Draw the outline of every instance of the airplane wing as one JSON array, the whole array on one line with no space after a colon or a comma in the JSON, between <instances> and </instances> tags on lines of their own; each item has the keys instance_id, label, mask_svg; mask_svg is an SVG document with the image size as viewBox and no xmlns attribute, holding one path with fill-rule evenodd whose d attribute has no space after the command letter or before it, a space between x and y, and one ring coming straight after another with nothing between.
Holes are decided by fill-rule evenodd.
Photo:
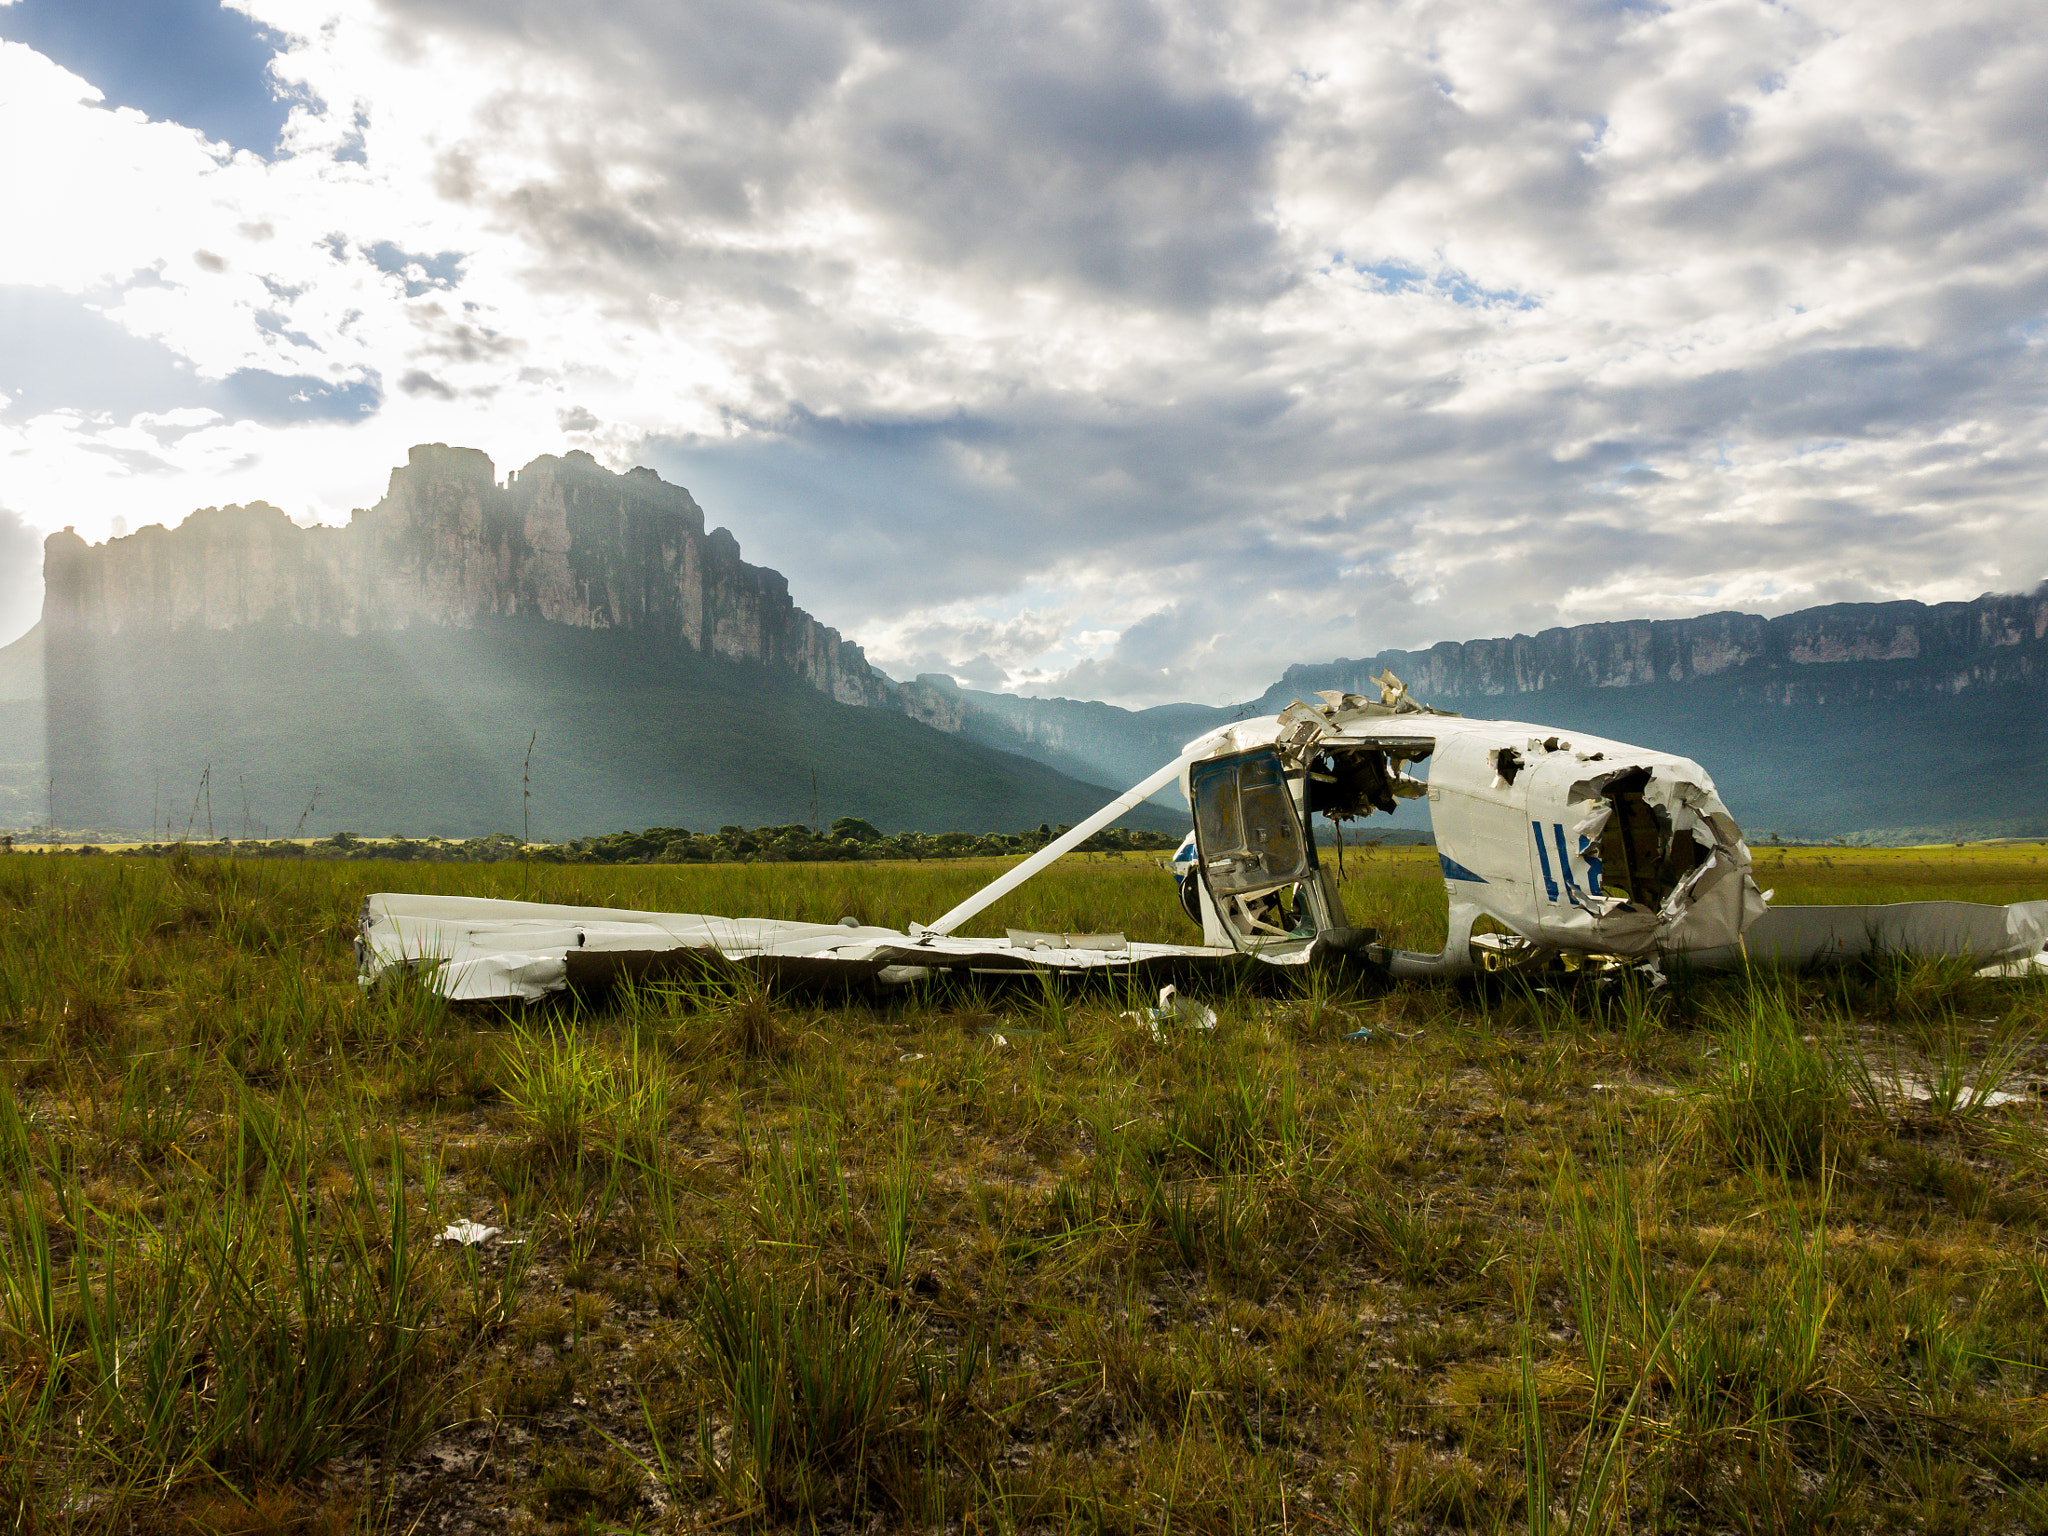
<instances>
[{"instance_id":1,"label":"airplane wing","mask_svg":"<svg viewBox=\"0 0 2048 1536\"><path fill-rule=\"evenodd\" d=\"M1205 946L1134 943L1119 935L1054 934L1013 930L1001 939L908 934L889 928L545 904L449 896L379 893L366 898L358 923L357 954L359 977L366 985L411 971L451 1001L534 1001L575 984L597 983L621 974L658 974L723 961L781 979L829 988L890 987L918 981L935 971L992 974L1026 971L1077 972L1165 979L1258 966L1305 966L1319 950L1316 939L1266 947L1255 954Z\"/></svg>"}]
</instances>

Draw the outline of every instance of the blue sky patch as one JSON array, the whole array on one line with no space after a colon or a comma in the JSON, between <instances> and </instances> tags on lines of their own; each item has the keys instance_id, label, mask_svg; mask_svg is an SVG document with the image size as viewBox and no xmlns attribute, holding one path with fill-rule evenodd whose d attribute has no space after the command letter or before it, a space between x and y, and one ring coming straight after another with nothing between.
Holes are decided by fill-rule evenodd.
<instances>
[{"instance_id":1,"label":"blue sky patch","mask_svg":"<svg viewBox=\"0 0 2048 1536\"><path fill-rule=\"evenodd\" d=\"M10 399L0 417L18 421L40 413L67 408L118 419L188 407L211 408L230 418L280 424L312 420L355 420L374 413L382 403L381 381L372 371L347 382L245 368L215 382L199 378L191 363L162 342L136 336L76 298L46 289L0 285L0 388Z\"/></svg>"},{"instance_id":2,"label":"blue sky patch","mask_svg":"<svg viewBox=\"0 0 2048 1536\"><path fill-rule=\"evenodd\" d=\"M320 420L356 420L374 414L382 403L381 379L374 373L354 380L337 382L306 375L282 375L264 370L244 369L231 374L214 387L219 398L207 402L231 417L275 424Z\"/></svg>"},{"instance_id":3,"label":"blue sky patch","mask_svg":"<svg viewBox=\"0 0 2048 1536\"><path fill-rule=\"evenodd\" d=\"M460 282L466 253L445 250L433 256L405 251L388 239L362 248L379 270L389 275L405 275L409 267L418 267L425 276L420 278L405 276L406 297L417 297L429 291L452 289Z\"/></svg>"},{"instance_id":4,"label":"blue sky patch","mask_svg":"<svg viewBox=\"0 0 2048 1536\"><path fill-rule=\"evenodd\" d=\"M154 119L176 122L203 132L209 138L268 157L274 154L292 102L281 97L267 67L285 44L281 36L213 0L21 0L0 8L0 37L27 45L102 90L108 107L134 107Z\"/></svg>"},{"instance_id":5,"label":"blue sky patch","mask_svg":"<svg viewBox=\"0 0 2048 1536\"><path fill-rule=\"evenodd\" d=\"M1491 308L1502 307L1520 310L1533 310L1541 307L1537 299L1510 288L1488 289L1456 268L1445 268L1433 274L1414 264L1394 259L1366 263L1352 262L1339 253L1334 265L1344 266L1372 280L1378 291L1385 293L1433 293L1459 305Z\"/></svg>"}]
</instances>

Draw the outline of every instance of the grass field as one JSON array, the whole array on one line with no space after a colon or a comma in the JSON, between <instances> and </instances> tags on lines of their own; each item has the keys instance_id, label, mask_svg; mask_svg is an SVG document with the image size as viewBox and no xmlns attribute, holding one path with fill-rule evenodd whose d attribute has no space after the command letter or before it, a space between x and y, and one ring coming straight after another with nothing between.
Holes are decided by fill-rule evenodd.
<instances>
[{"instance_id":1,"label":"grass field","mask_svg":"<svg viewBox=\"0 0 2048 1536\"><path fill-rule=\"evenodd\" d=\"M764 995L739 974L513 1012L449 1009L421 989L357 990L350 923L365 892L404 889L811 919L927 920L987 879L994 864L582 867L259 862L0 856L0 1527L37 1531L915 1529L964 1531L2018 1531L2048 1528L2047 986L1896 960L1829 975L1377 988L1316 976L1287 992L1217 994L1215 1030L1155 1029L1113 992L939 990L846 1006ZM1779 902L2048 897L2042 847L1759 852ZM984 916L982 927L1119 930L1144 940L1192 937L1153 858L1066 863ZM1349 911L1411 949L1442 943L1442 896L1431 849L1346 853ZM434 1239L463 1219L502 1229L474 1247Z\"/></svg>"}]
</instances>

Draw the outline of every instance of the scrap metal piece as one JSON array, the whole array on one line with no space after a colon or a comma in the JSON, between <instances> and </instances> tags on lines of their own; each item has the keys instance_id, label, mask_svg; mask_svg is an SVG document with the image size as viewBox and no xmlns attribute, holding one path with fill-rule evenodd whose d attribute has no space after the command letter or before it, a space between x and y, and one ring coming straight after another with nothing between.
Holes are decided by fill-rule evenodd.
<instances>
[{"instance_id":1,"label":"scrap metal piece","mask_svg":"<svg viewBox=\"0 0 2048 1536\"><path fill-rule=\"evenodd\" d=\"M466 1247L478 1245L500 1234L503 1229L495 1226L487 1226L465 1219L449 1224L436 1238L436 1242L451 1242Z\"/></svg>"},{"instance_id":2,"label":"scrap metal piece","mask_svg":"<svg viewBox=\"0 0 2048 1536\"><path fill-rule=\"evenodd\" d=\"M599 984L622 974L648 974L708 963L738 964L776 979L829 987L888 987L913 983L941 970L988 974L1041 971L1149 977L1242 970L1248 959L1229 948L1133 943L1108 935L1025 935L1027 941L907 934L890 928L554 905L467 897L380 893L367 897L358 922L358 977L367 987L409 972L450 1001L534 1002L573 985ZM1258 956L1267 965L1296 966L1308 963L1315 944L1306 940Z\"/></svg>"},{"instance_id":3,"label":"scrap metal piece","mask_svg":"<svg viewBox=\"0 0 2048 1536\"><path fill-rule=\"evenodd\" d=\"M1869 906L1825 905L1772 907L1750 926L1739 946L1703 951L1686 957L1694 965L1727 966L1749 963L1789 965L1837 964L1859 958L1887 954L1974 961L1985 969L2013 965L2019 975L2048 944L2048 899L2001 906L1953 901L1928 901Z\"/></svg>"}]
</instances>

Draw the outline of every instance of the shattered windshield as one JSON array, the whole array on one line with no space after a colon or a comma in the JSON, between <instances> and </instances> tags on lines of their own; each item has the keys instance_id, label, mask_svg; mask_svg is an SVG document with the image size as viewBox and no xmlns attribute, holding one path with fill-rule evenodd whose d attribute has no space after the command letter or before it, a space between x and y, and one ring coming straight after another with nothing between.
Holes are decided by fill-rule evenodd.
<instances>
[{"instance_id":1,"label":"shattered windshield","mask_svg":"<svg viewBox=\"0 0 2048 1536\"><path fill-rule=\"evenodd\" d=\"M1307 877L1309 858L1278 753L1267 749L1240 756L1199 763L1191 769L1191 790L1200 850L1211 891L1219 897L1260 891Z\"/></svg>"}]
</instances>

